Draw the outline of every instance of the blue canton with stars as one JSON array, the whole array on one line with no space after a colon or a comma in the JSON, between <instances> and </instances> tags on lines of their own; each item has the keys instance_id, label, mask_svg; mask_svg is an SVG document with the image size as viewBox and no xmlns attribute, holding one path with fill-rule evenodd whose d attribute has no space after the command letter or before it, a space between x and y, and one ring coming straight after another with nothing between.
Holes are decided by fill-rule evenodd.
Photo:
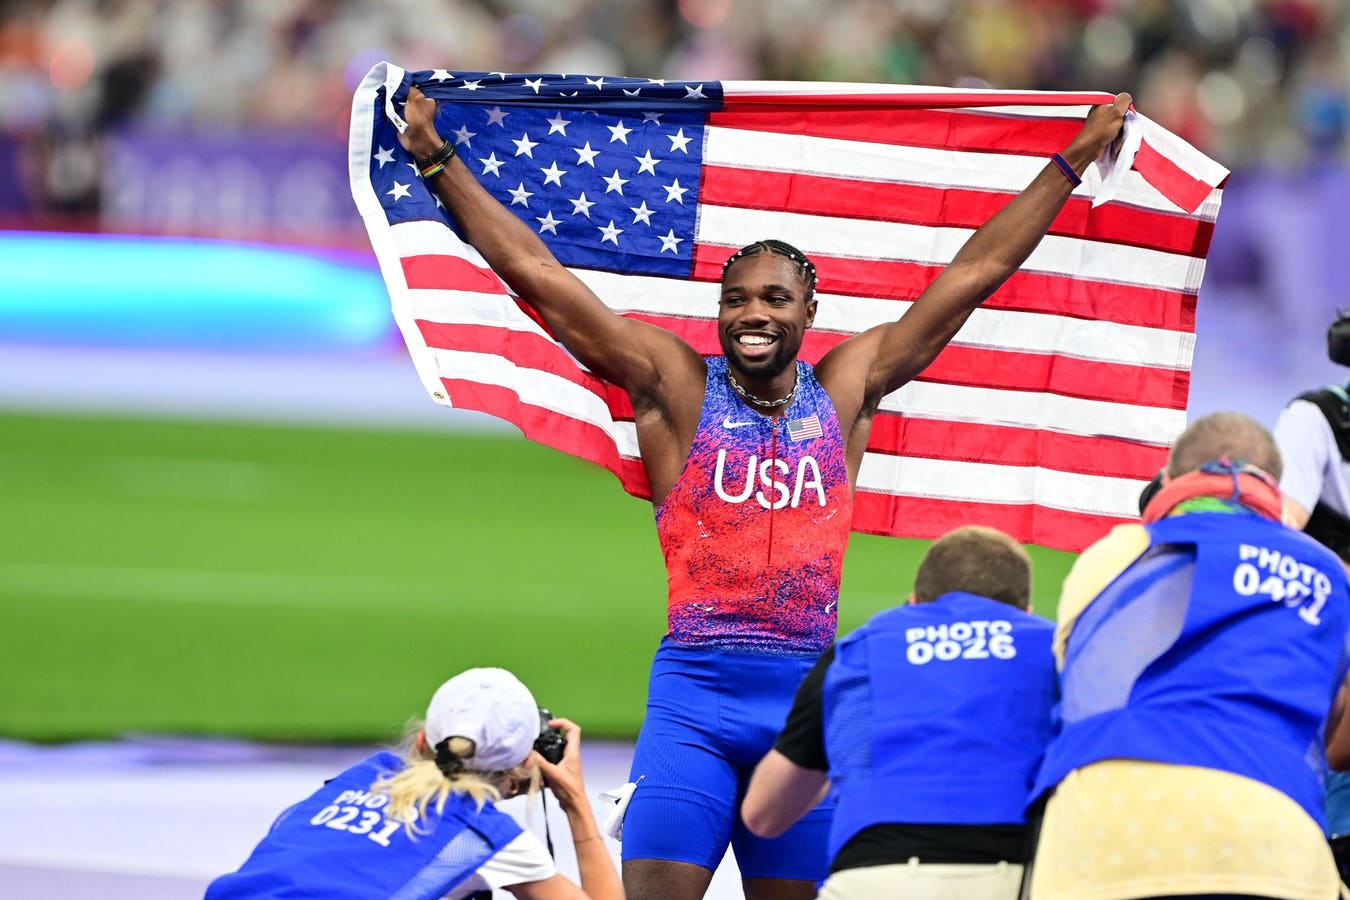
<instances>
[{"instance_id":1,"label":"blue canton with stars","mask_svg":"<svg viewBox=\"0 0 1350 900\"><path fill-rule=\"evenodd\" d=\"M394 98L400 109L411 83L441 104L436 121L439 134L455 144L457 154L489 192L540 236L563 264L582 268L686 277L691 272L706 113L721 108L721 86L716 82L682 82L572 75L518 75L429 70L409 73ZM415 220L439 220L464 236L422 180L379 103L376 107L370 177L391 224Z\"/></svg>"}]
</instances>

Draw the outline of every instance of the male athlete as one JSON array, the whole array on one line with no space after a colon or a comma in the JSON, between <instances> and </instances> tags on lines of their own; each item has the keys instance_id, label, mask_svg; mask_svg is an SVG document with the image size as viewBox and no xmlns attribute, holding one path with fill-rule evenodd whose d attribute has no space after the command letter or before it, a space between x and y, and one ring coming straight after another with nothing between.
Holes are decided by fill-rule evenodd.
<instances>
[{"instance_id":1,"label":"male athlete","mask_svg":"<svg viewBox=\"0 0 1350 900\"><path fill-rule=\"evenodd\" d=\"M807 817L786 835L768 842L748 833L736 810L754 766L772 746L801 678L834 636L841 567L850 526L852 491L879 401L924 370L977 306L1017 269L1038 243L1072 191L1068 168L1079 174L1118 137L1131 98L1125 94L1091 112L1076 139L1022 193L980 228L900 320L875 327L836 346L813 368L797 359L804 333L815 319L815 267L802 253L782 242L762 241L738 251L724 266L717 329L724 356L705 358L672 332L617 315L556 260L532 230L485 192L435 128L436 102L410 89L401 141L474 248L584 366L628 393L669 577L668 630L654 659L646 718L639 737L630 778L638 783L623 825L623 878L629 898L701 898L729 843L734 848L748 898L808 898L828 869L828 810Z\"/></svg>"}]
</instances>

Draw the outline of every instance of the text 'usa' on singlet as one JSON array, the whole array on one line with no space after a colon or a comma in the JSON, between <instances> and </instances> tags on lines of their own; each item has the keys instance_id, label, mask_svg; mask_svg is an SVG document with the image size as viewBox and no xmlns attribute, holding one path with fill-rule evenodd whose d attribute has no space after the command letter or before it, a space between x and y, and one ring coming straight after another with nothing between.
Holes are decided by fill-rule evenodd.
<instances>
[{"instance_id":1,"label":"text 'usa' on singlet","mask_svg":"<svg viewBox=\"0 0 1350 900\"><path fill-rule=\"evenodd\" d=\"M798 390L793 401L781 417L768 417L747 406L729 387L725 357L707 357L707 385L700 422L685 467L656 513L657 530L668 573L668 642L760 652L815 655L834 639L842 564L851 525L852 497L848 482L844 442L833 405L808 364L797 361Z\"/></svg>"}]
</instances>

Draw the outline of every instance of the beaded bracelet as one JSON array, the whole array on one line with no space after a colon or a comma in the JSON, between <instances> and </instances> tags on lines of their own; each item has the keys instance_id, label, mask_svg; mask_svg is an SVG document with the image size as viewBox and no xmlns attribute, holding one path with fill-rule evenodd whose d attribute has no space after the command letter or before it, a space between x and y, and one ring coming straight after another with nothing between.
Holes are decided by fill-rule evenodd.
<instances>
[{"instance_id":1,"label":"beaded bracelet","mask_svg":"<svg viewBox=\"0 0 1350 900\"><path fill-rule=\"evenodd\" d=\"M1074 188L1082 184L1082 179L1064 157L1060 153L1055 153L1050 160L1059 168Z\"/></svg>"},{"instance_id":2,"label":"beaded bracelet","mask_svg":"<svg viewBox=\"0 0 1350 900\"><path fill-rule=\"evenodd\" d=\"M446 164L455 154L455 146L446 139L440 148L430 156L423 159L416 160L417 167L422 178L426 179L431 177L443 170Z\"/></svg>"}]
</instances>

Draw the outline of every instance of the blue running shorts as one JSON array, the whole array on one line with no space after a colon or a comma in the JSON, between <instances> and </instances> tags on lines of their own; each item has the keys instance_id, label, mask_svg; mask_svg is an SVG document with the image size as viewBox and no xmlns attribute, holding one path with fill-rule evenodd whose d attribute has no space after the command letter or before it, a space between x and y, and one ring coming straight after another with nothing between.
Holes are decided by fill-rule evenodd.
<instances>
[{"instance_id":1,"label":"blue running shorts","mask_svg":"<svg viewBox=\"0 0 1350 900\"><path fill-rule=\"evenodd\" d=\"M755 766L772 747L785 722L798 685L814 663L814 658L766 655L678 645L663 641L655 656L650 679L646 717L637 741L630 779L638 783L624 818L621 859L657 859L693 863L715 871L730 845L743 878L795 879L820 882L829 874L828 836L834 804L829 798L778 839L763 839L750 834L739 817L739 807Z\"/></svg>"}]
</instances>

